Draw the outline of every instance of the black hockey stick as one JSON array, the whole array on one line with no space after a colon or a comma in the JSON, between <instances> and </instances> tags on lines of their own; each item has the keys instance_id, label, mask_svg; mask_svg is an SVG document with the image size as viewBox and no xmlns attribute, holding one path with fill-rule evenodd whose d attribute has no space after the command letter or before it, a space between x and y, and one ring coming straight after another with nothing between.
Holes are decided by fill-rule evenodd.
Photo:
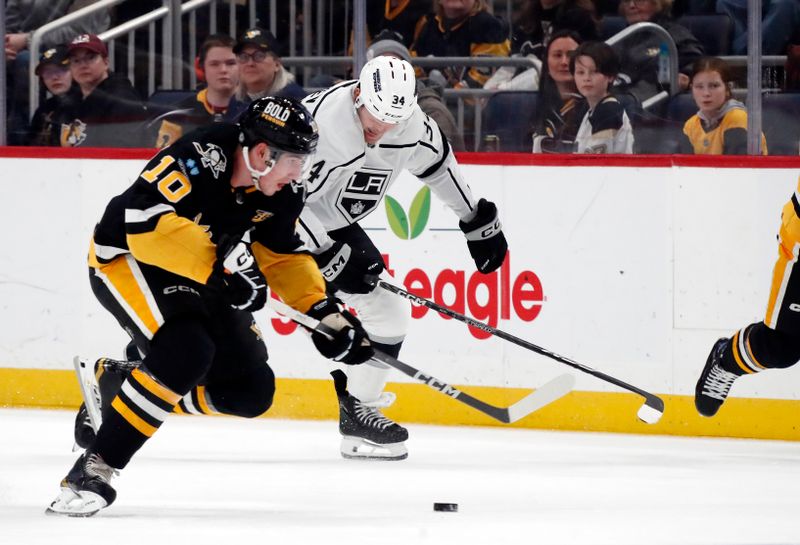
<instances>
[{"instance_id":1,"label":"black hockey stick","mask_svg":"<svg viewBox=\"0 0 800 545\"><path fill-rule=\"evenodd\" d=\"M546 383L510 407L496 407L469 395L444 382L386 354L376 350L372 359L389 366L414 379L426 384L430 387L495 419L506 424L513 423L560 398L569 392L574 384L574 377L567 374L562 375ZM267 305L277 312L308 328L319 332L329 337L334 335L336 331L315 319L296 310L275 298L269 297Z\"/></svg>"},{"instance_id":2,"label":"black hockey stick","mask_svg":"<svg viewBox=\"0 0 800 545\"><path fill-rule=\"evenodd\" d=\"M382 288L418 304L443 314L522 347L584 372L605 381L642 396L646 401L637 413L638 418L647 424L654 424L660 419L664 411L664 401L655 395L624 382L618 379L522 339L445 307L427 299L415 295L397 286L382 280L377 280L378 285Z\"/></svg>"}]
</instances>

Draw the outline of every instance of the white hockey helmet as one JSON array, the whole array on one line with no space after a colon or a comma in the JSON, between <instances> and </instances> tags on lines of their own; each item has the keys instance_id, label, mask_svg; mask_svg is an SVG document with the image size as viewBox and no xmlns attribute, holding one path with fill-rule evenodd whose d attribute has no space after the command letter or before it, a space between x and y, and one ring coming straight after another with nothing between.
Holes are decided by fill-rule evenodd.
<instances>
[{"instance_id":1,"label":"white hockey helmet","mask_svg":"<svg viewBox=\"0 0 800 545\"><path fill-rule=\"evenodd\" d=\"M360 72L359 81L360 93L355 102L356 111L360 106L364 106L369 113L379 120L386 123L397 124L410 118L417 103L416 80L413 67L406 61L398 58L386 56L378 56L366 63Z\"/></svg>"}]
</instances>

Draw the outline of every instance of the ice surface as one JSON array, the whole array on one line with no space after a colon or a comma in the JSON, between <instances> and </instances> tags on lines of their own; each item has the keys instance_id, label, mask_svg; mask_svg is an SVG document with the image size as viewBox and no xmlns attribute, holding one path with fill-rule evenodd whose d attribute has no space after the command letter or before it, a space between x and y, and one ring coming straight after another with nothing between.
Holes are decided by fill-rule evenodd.
<instances>
[{"instance_id":1,"label":"ice surface","mask_svg":"<svg viewBox=\"0 0 800 545\"><path fill-rule=\"evenodd\" d=\"M800 443L533 431L517 429L410 426L409 459L401 462L361 462L340 459L336 423L173 416L114 482L119 497L114 505L90 519L47 517L43 512L78 453L70 453L73 415L66 411L0 410L0 545L157 545L175 543L196 545L477 544L617 544L800 544ZM459 503L458 513L433 512L433 502Z\"/></svg>"}]
</instances>

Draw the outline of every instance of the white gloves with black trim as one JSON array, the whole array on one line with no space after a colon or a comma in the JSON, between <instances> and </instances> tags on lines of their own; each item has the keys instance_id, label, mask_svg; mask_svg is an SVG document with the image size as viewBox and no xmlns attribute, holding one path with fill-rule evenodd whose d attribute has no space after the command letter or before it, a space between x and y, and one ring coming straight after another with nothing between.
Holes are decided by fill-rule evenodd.
<instances>
[{"instance_id":1,"label":"white gloves with black trim","mask_svg":"<svg viewBox=\"0 0 800 545\"><path fill-rule=\"evenodd\" d=\"M499 219L496 205L482 197L479 201L473 218L466 222L460 220L459 227L466 236L469 251L480 273L490 273L501 266L505 258L508 248L507 242L502 231L502 226Z\"/></svg>"},{"instance_id":2,"label":"white gloves with black trim","mask_svg":"<svg viewBox=\"0 0 800 545\"><path fill-rule=\"evenodd\" d=\"M341 309L334 298L326 298L312 306L307 314L330 328L336 330L336 334L331 339L319 331L313 331L311 335L313 343L319 352L324 356L335 361L350 365L360 364L370 359L374 354L374 350L369 341L368 335L358 319L345 309Z\"/></svg>"},{"instance_id":3,"label":"white gloves with black trim","mask_svg":"<svg viewBox=\"0 0 800 545\"><path fill-rule=\"evenodd\" d=\"M358 294L370 293L376 286L375 280L382 273L385 268L381 255L374 256L363 250L354 248L343 242L335 242L331 248L319 254L313 256L328 285L335 290L340 290L347 293Z\"/></svg>"},{"instance_id":4,"label":"white gloves with black trim","mask_svg":"<svg viewBox=\"0 0 800 545\"><path fill-rule=\"evenodd\" d=\"M214 283L221 296L232 308L252 312L259 310L266 304L267 296L267 282L260 269L246 242L231 237L224 234L217 245L217 261L215 265L215 271L212 275L217 277Z\"/></svg>"}]
</instances>

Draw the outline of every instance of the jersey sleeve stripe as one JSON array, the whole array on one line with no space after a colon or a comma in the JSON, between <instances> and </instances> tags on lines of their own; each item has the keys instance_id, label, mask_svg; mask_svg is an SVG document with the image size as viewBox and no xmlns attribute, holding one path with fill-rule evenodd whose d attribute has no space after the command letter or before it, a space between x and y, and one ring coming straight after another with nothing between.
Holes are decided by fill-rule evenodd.
<instances>
[{"instance_id":1,"label":"jersey sleeve stripe","mask_svg":"<svg viewBox=\"0 0 800 545\"><path fill-rule=\"evenodd\" d=\"M474 208L471 206L470 201L465 194L461 186L456 178L453 174L450 168L448 167L447 172L453 183L456 188L470 211Z\"/></svg>"},{"instance_id":2,"label":"jersey sleeve stripe","mask_svg":"<svg viewBox=\"0 0 800 545\"><path fill-rule=\"evenodd\" d=\"M450 153L450 146L448 141L440 127L439 130L443 146L442 154L438 161L437 161L422 173L418 175L418 178L426 178L434 174L439 170L446 160ZM438 151L434 147L434 152Z\"/></svg>"},{"instance_id":3,"label":"jersey sleeve stripe","mask_svg":"<svg viewBox=\"0 0 800 545\"><path fill-rule=\"evenodd\" d=\"M142 223L146 222L155 216L170 212L175 212L174 207L161 203L144 210L130 209L125 209L125 219L126 223Z\"/></svg>"}]
</instances>

